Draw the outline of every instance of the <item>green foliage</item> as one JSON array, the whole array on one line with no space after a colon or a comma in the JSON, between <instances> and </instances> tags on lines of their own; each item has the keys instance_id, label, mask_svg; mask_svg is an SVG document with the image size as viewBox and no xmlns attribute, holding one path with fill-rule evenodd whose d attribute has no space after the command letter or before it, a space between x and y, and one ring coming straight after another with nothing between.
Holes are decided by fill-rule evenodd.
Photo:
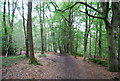
<instances>
[{"instance_id":1,"label":"green foliage","mask_svg":"<svg viewBox=\"0 0 120 81\"><path fill-rule=\"evenodd\" d=\"M37 56L42 57L46 57L48 55L44 54L40 54Z\"/></svg>"},{"instance_id":2,"label":"green foliage","mask_svg":"<svg viewBox=\"0 0 120 81\"><path fill-rule=\"evenodd\" d=\"M69 54L69 56L75 56L73 54Z\"/></svg>"},{"instance_id":3,"label":"green foliage","mask_svg":"<svg viewBox=\"0 0 120 81\"><path fill-rule=\"evenodd\" d=\"M1 60L2 58L2 62L0 64L3 64L1 65L8 67L6 66L11 66L13 64L18 62L16 61L19 61L26 58L26 56L25 55L22 55L18 56L12 56L4 57L0 57Z\"/></svg>"},{"instance_id":4,"label":"green foliage","mask_svg":"<svg viewBox=\"0 0 120 81\"><path fill-rule=\"evenodd\" d=\"M78 56L83 57L83 54L77 53Z\"/></svg>"},{"instance_id":5,"label":"green foliage","mask_svg":"<svg viewBox=\"0 0 120 81\"><path fill-rule=\"evenodd\" d=\"M89 60L97 64L99 64L103 66L108 67L108 62L105 60L100 60L96 58L89 58Z\"/></svg>"},{"instance_id":6,"label":"green foliage","mask_svg":"<svg viewBox=\"0 0 120 81\"><path fill-rule=\"evenodd\" d=\"M83 57L83 54L77 53L76 54L77 56ZM74 54L69 54L69 56L74 56L75 54L73 53Z\"/></svg>"}]
</instances>

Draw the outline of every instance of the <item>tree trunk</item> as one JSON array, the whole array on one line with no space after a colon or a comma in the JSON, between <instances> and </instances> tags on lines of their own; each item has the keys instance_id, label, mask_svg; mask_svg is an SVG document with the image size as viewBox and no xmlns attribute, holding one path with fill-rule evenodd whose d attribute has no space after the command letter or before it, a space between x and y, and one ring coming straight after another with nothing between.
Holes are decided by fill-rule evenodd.
<instances>
[{"instance_id":1,"label":"tree trunk","mask_svg":"<svg viewBox=\"0 0 120 81\"><path fill-rule=\"evenodd\" d=\"M109 2L101 2L101 6L103 10L104 13L103 13L105 17L104 16L104 21L107 33L108 47L109 45L108 54L108 59L109 57L108 62L108 67L109 71L113 72L118 71L117 63L116 52L116 46L115 43L116 45L115 40L114 33L114 29L113 24L114 26L113 22L114 22L118 22L115 20L113 21L114 17L113 15L112 18L112 26L111 24L108 20L109 5ZM112 11L114 12L113 6L114 7L112 2Z\"/></svg>"},{"instance_id":2,"label":"tree trunk","mask_svg":"<svg viewBox=\"0 0 120 81\"><path fill-rule=\"evenodd\" d=\"M29 2L32 0L29 0L28 3L28 13L27 26L28 35L29 45L30 58L30 62L29 60L30 64L36 64L37 62L34 56L34 48L33 43L32 30L32 13L31 15L32 9L32 2Z\"/></svg>"},{"instance_id":3,"label":"tree trunk","mask_svg":"<svg viewBox=\"0 0 120 81\"><path fill-rule=\"evenodd\" d=\"M99 55L100 59L102 55L101 43L101 39L102 27L102 22L101 20L99 27Z\"/></svg>"},{"instance_id":4,"label":"tree trunk","mask_svg":"<svg viewBox=\"0 0 120 81\"><path fill-rule=\"evenodd\" d=\"M119 42L118 43L116 42L116 44L118 44L118 48L117 48L117 45L116 48L118 49L118 69L120 71L120 3L117 2L112 2L112 14L113 16L112 16L112 21L111 21L112 26L114 29L113 29L114 31L113 32L114 32L114 39ZM117 31L118 31L118 35L117 35ZM118 40L117 40L117 36L118 36Z\"/></svg>"},{"instance_id":5,"label":"tree trunk","mask_svg":"<svg viewBox=\"0 0 120 81\"><path fill-rule=\"evenodd\" d=\"M86 25L84 37L84 60L86 60L87 56L87 43L88 35L87 37L88 31L88 17L86 13ZM86 8L85 9L87 13L87 6L85 6Z\"/></svg>"},{"instance_id":6,"label":"tree trunk","mask_svg":"<svg viewBox=\"0 0 120 81\"><path fill-rule=\"evenodd\" d=\"M44 1L43 3L43 22L40 23L42 23L41 30L41 45L42 51L41 49L41 54L44 54L44 41L43 32L44 34L43 28L44 24L43 26L44 22Z\"/></svg>"},{"instance_id":7,"label":"tree trunk","mask_svg":"<svg viewBox=\"0 0 120 81\"><path fill-rule=\"evenodd\" d=\"M8 30L12 32L10 34L9 32L9 37L8 46L7 51L8 49L8 55L12 55L15 54L14 47L12 45L13 41L12 40L13 26L14 21L15 11L17 6L17 2L14 2L13 0L12 5L12 18L10 15L10 4L9 0L8 1L8 27L10 27L10 30ZM6 55L7 57L7 54Z\"/></svg>"},{"instance_id":8,"label":"tree trunk","mask_svg":"<svg viewBox=\"0 0 120 81\"><path fill-rule=\"evenodd\" d=\"M54 30L52 30L52 33L53 45L54 52L57 52L56 48L55 39Z\"/></svg>"},{"instance_id":9,"label":"tree trunk","mask_svg":"<svg viewBox=\"0 0 120 81\"><path fill-rule=\"evenodd\" d=\"M105 22L107 33L108 45L109 47L108 52L109 56L108 54L109 60L108 59L109 63L108 61L109 64L108 65L109 71L114 72L114 71L118 71L117 63L116 52L115 40L114 35L113 28L110 24L109 21L105 20Z\"/></svg>"},{"instance_id":10,"label":"tree trunk","mask_svg":"<svg viewBox=\"0 0 120 81\"><path fill-rule=\"evenodd\" d=\"M5 53L7 56L8 50L7 51L8 45L8 32L6 26L6 15L5 17L6 13L6 0L4 0L4 4L3 13L3 25L5 34L5 38L2 38L2 44L5 40L5 50L2 51L3 56ZM3 43L2 45L4 45ZM4 49L3 47L2 49ZM5 51L5 52L4 53L4 51Z\"/></svg>"},{"instance_id":11,"label":"tree trunk","mask_svg":"<svg viewBox=\"0 0 120 81\"><path fill-rule=\"evenodd\" d=\"M120 21L119 24L119 28L118 41L118 67L120 73ZM119 17L119 19L120 19L120 18Z\"/></svg>"},{"instance_id":12,"label":"tree trunk","mask_svg":"<svg viewBox=\"0 0 120 81\"><path fill-rule=\"evenodd\" d=\"M41 12L42 14L41 7L42 9L41 2L40 0L40 13L39 17L40 21L40 26L41 38L41 54L44 54L44 44L43 40L44 42L43 33L43 29L44 17L44 2L43 4L43 21L42 18L41 19L42 15Z\"/></svg>"},{"instance_id":13,"label":"tree trunk","mask_svg":"<svg viewBox=\"0 0 120 81\"><path fill-rule=\"evenodd\" d=\"M69 13L69 54L72 54L72 17L71 19L72 13L70 8Z\"/></svg>"},{"instance_id":14,"label":"tree trunk","mask_svg":"<svg viewBox=\"0 0 120 81\"><path fill-rule=\"evenodd\" d=\"M90 57L91 55L91 40L92 36L91 35L91 31L90 33L90 47L89 45L90 53Z\"/></svg>"},{"instance_id":15,"label":"tree trunk","mask_svg":"<svg viewBox=\"0 0 120 81\"><path fill-rule=\"evenodd\" d=\"M119 23L118 23L118 69L120 73L120 21L119 21ZM119 20L120 20L120 15L119 15ZM120 14L120 11L119 11L119 14ZM119 3L120 4L120 3ZM120 10L120 9L119 10ZM120 74L119 75L120 75Z\"/></svg>"},{"instance_id":16,"label":"tree trunk","mask_svg":"<svg viewBox=\"0 0 120 81\"><path fill-rule=\"evenodd\" d=\"M25 39L26 51L26 57L29 57L29 48L28 43L28 39L26 31L25 23L24 12L24 4L23 0L22 1L22 15L23 23L24 31Z\"/></svg>"},{"instance_id":17,"label":"tree trunk","mask_svg":"<svg viewBox=\"0 0 120 81\"><path fill-rule=\"evenodd\" d=\"M97 57L97 46L98 34L98 26L97 28L98 24L94 25L96 26L95 39L95 57Z\"/></svg>"}]
</instances>

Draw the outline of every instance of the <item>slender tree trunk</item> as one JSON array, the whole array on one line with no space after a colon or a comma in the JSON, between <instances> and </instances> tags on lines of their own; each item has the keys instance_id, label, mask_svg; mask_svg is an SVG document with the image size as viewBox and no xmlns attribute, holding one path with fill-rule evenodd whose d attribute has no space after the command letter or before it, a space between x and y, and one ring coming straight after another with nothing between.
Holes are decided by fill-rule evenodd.
<instances>
[{"instance_id":1,"label":"slender tree trunk","mask_svg":"<svg viewBox=\"0 0 120 81\"><path fill-rule=\"evenodd\" d=\"M25 23L24 12L24 4L23 0L22 1L22 15L23 23L24 31L25 39L26 51L26 57L29 57L29 48L28 43L28 39L26 31Z\"/></svg>"},{"instance_id":2,"label":"slender tree trunk","mask_svg":"<svg viewBox=\"0 0 120 81\"><path fill-rule=\"evenodd\" d=\"M8 26L10 26L10 4L9 0L8 1Z\"/></svg>"},{"instance_id":3,"label":"slender tree trunk","mask_svg":"<svg viewBox=\"0 0 120 81\"><path fill-rule=\"evenodd\" d=\"M89 46L90 52L90 57L91 55L91 40L92 36L91 35L91 31L90 33L90 48Z\"/></svg>"},{"instance_id":4,"label":"slender tree trunk","mask_svg":"<svg viewBox=\"0 0 120 81\"><path fill-rule=\"evenodd\" d=\"M97 46L98 34L98 25L97 23L96 27L95 40L95 55L97 58Z\"/></svg>"},{"instance_id":5,"label":"slender tree trunk","mask_svg":"<svg viewBox=\"0 0 120 81\"><path fill-rule=\"evenodd\" d=\"M7 49L6 47L7 52L6 50L6 56L9 56L7 55L11 52L9 52L10 42L9 40L10 36L8 32L7 44ZM8 28L10 25L10 4L9 0L8 1Z\"/></svg>"},{"instance_id":6,"label":"slender tree trunk","mask_svg":"<svg viewBox=\"0 0 120 81\"><path fill-rule=\"evenodd\" d=\"M86 13L86 25L84 37L84 60L86 60L87 56L87 42L88 36L87 38L88 30L88 17ZM85 10L86 10L87 13L87 5Z\"/></svg>"},{"instance_id":7,"label":"slender tree trunk","mask_svg":"<svg viewBox=\"0 0 120 81\"><path fill-rule=\"evenodd\" d=\"M42 23L41 30L41 45L42 51L41 49L41 54L44 54L44 39L43 32L44 34L43 28L44 24L43 26L44 22L44 1L43 3L43 22L40 23Z\"/></svg>"},{"instance_id":8,"label":"slender tree trunk","mask_svg":"<svg viewBox=\"0 0 120 81\"><path fill-rule=\"evenodd\" d=\"M99 56L101 59L102 53L102 49L101 46L102 48L101 43L101 39L102 27L102 22L100 22L99 29Z\"/></svg>"},{"instance_id":9,"label":"slender tree trunk","mask_svg":"<svg viewBox=\"0 0 120 81\"><path fill-rule=\"evenodd\" d=\"M5 53L3 50L2 53L2 54L6 54L7 56L8 50L7 51L8 45L8 34L6 26L6 15L5 17L6 13L6 0L4 0L4 4L3 13L3 24L5 35L5 40L4 39L3 37L2 39L2 43L5 41ZM2 49L4 49L3 47ZM3 45L4 44L2 44L2 45Z\"/></svg>"},{"instance_id":10,"label":"slender tree trunk","mask_svg":"<svg viewBox=\"0 0 120 81\"><path fill-rule=\"evenodd\" d=\"M60 41L58 41L58 45L60 53L62 53L62 50L60 45Z\"/></svg>"},{"instance_id":11,"label":"slender tree trunk","mask_svg":"<svg viewBox=\"0 0 120 81\"><path fill-rule=\"evenodd\" d=\"M72 13L70 8L69 13L69 54L72 54L72 19L71 21L72 17L71 19Z\"/></svg>"},{"instance_id":12,"label":"slender tree trunk","mask_svg":"<svg viewBox=\"0 0 120 81\"><path fill-rule=\"evenodd\" d=\"M44 33L44 51L47 51L47 45L46 42L47 44L46 39L46 33Z\"/></svg>"},{"instance_id":13,"label":"slender tree trunk","mask_svg":"<svg viewBox=\"0 0 120 81\"><path fill-rule=\"evenodd\" d=\"M44 54L44 44L43 40L44 42L43 33L43 29L44 17L44 2L43 5L43 21L41 17L42 16L41 11L42 13L41 9L42 5L41 7L41 1L40 3L40 17L39 15L40 22L40 26L41 38L41 54Z\"/></svg>"},{"instance_id":14,"label":"slender tree trunk","mask_svg":"<svg viewBox=\"0 0 120 81\"><path fill-rule=\"evenodd\" d=\"M52 33L53 45L54 52L57 52L56 48L55 37L54 33L54 29L53 28Z\"/></svg>"}]
</instances>

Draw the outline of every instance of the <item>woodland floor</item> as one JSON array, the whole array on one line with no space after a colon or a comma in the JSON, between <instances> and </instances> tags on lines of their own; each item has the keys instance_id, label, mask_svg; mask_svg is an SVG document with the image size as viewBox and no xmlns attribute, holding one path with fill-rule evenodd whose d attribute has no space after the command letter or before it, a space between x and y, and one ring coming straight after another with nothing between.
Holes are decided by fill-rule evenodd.
<instances>
[{"instance_id":1,"label":"woodland floor","mask_svg":"<svg viewBox=\"0 0 120 81\"><path fill-rule=\"evenodd\" d=\"M25 59L21 61L18 63L16 63L9 67L5 67L2 69L3 79L110 79L119 75L118 74L117 72L108 72L106 67L101 66L93 63L91 62L87 62L83 61L83 57L77 57L77 59L76 60L73 56L69 56L64 54L59 54L52 52L46 52L48 53L44 53L48 56L46 57L40 57L36 56L39 55L36 53L35 55L37 59L38 61L39 59L39 62L43 64L43 66L37 65L32 65L28 64L29 59Z\"/></svg>"}]
</instances>

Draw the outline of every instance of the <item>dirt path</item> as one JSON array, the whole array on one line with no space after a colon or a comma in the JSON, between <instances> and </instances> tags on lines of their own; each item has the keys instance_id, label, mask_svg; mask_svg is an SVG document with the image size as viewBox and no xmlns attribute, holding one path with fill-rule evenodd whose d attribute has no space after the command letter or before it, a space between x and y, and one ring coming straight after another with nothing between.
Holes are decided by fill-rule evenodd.
<instances>
[{"instance_id":1,"label":"dirt path","mask_svg":"<svg viewBox=\"0 0 120 81\"><path fill-rule=\"evenodd\" d=\"M36 53L36 58L44 65L42 66L37 65L37 66L27 64L28 62L28 60L27 59L22 61L21 62L10 67L4 68L3 69L3 78L8 79L111 79L113 77L117 76L117 72L108 72L106 68L99 65L97 65L93 63L89 62L90 63L82 61L83 58L82 57L78 57L76 60L73 56L69 56L64 54L53 54L53 52L49 52L45 54L47 54L47 57L41 57L41 58L37 56L37 54Z\"/></svg>"}]
</instances>

